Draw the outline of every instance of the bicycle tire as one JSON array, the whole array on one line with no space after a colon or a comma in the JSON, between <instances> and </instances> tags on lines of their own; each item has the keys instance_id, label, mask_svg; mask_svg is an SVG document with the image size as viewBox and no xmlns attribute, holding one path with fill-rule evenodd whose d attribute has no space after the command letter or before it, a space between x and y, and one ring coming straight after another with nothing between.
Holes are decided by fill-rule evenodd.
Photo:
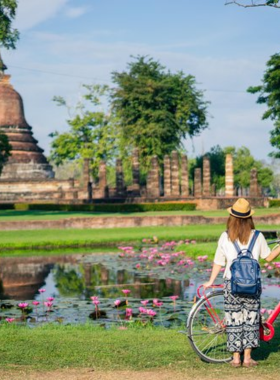
<instances>
[{"instance_id":1,"label":"bicycle tire","mask_svg":"<svg viewBox=\"0 0 280 380\"><path fill-rule=\"evenodd\" d=\"M187 334L192 348L201 359L209 363L224 363L232 360L232 355L227 350L226 344L227 338L225 329L226 328L219 323L215 323L207 310L208 302L215 307L215 311L223 321L224 317L224 298L223 291L219 290L207 295L207 299L202 297L193 308L190 313L187 324Z\"/></svg>"}]
</instances>

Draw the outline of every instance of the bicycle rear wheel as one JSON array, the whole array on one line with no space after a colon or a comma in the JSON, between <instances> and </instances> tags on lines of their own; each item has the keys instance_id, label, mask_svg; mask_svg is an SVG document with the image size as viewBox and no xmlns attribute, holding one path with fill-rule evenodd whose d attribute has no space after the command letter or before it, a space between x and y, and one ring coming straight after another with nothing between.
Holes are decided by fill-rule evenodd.
<instances>
[{"instance_id":1,"label":"bicycle rear wheel","mask_svg":"<svg viewBox=\"0 0 280 380\"><path fill-rule=\"evenodd\" d=\"M199 357L205 361L212 363L219 363L228 362L232 359L232 355L227 350L227 337L224 322L224 301L223 290L219 291L215 291L206 298L200 299L190 314L187 327L189 340L192 347Z\"/></svg>"}]
</instances>

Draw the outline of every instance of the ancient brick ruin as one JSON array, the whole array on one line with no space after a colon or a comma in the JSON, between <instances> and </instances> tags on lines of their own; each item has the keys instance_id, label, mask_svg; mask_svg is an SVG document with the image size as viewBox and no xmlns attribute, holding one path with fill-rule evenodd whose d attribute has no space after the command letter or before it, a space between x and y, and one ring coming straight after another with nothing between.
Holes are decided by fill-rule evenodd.
<instances>
[{"instance_id":1,"label":"ancient brick ruin","mask_svg":"<svg viewBox=\"0 0 280 380\"><path fill-rule=\"evenodd\" d=\"M42 149L37 145L38 141L33 137L32 128L25 119L23 102L21 97L10 83L10 76L5 74L6 67L0 57L0 131L6 134L12 147L12 154L4 168L0 180L0 202L7 202L88 202L95 201L108 202L112 201L121 202L149 202L165 200L182 200L195 201L204 199L211 205L215 196L215 188L211 182L211 171L209 158L205 156L203 160L203 167L195 169L193 185L191 189L188 168L188 159L186 155L179 156L178 152L174 151L164 157L163 167L160 166L157 156L152 157L150 170L147 175L146 185L140 185L140 167L139 152L136 148L132 153L132 183L127 186L124 180L123 165L120 159L116 159L116 187L107 186L106 162L102 161L99 167L99 177L96 183L92 182L90 171L90 160L84 160L83 179L82 183L70 178L69 180L58 180L54 178L54 173L45 156ZM225 192L219 197L231 198L236 196L234 186L233 163L232 157L229 153L226 157ZM250 197L261 197L261 191L257 179L257 170L253 169L251 174Z\"/></svg>"}]
</instances>

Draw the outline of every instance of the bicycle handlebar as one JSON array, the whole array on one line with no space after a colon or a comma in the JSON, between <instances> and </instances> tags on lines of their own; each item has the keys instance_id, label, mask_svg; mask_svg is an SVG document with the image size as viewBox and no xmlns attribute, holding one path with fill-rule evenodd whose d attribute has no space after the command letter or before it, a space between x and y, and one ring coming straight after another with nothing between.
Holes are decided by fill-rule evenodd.
<instances>
[{"instance_id":1,"label":"bicycle handlebar","mask_svg":"<svg viewBox=\"0 0 280 380\"><path fill-rule=\"evenodd\" d=\"M268 245L275 244L280 244L280 239L276 240L270 241L267 242Z\"/></svg>"}]
</instances>

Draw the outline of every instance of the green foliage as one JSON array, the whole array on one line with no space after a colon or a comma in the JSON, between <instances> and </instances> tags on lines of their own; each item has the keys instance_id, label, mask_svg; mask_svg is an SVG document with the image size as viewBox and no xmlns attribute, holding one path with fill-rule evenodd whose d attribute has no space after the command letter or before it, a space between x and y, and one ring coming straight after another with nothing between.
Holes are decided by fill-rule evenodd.
<instances>
[{"instance_id":1,"label":"green foliage","mask_svg":"<svg viewBox=\"0 0 280 380\"><path fill-rule=\"evenodd\" d=\"M12 23L15 17L18 4L18 0L0 0L0 45L8 49L15 49L15 45L19 38L19 34L18 30L12 28Z\"/></svg>"},{"instance_id":2,"label":"green foliage","mask_svg":"<svg viewBox=\"0 0 280 380\"><path fill-rule=\"evenodd\" d=\"M270 133L270 143L277 150L269 154L274 157L280 158L280 53L272 55L266 65L267 67L262 80L262 85L249 87L247 90L250 93L254 94L259 93L257 101L258 104L266 104L268 108L264 113L262 119L270 119L274 121L274 129Z\"/></svg>"},{"instance_id":3,"label":"green foliage","mask_svg":"<svg viewBox=\"0 0 280 380\"><path fill-rule=\"evenodd\" d=\"M208 126L206 118L208 102L203 99L203 92L196 89L196 81L193 75L186 75L182 72L172 73L168 71L158 62L146 57L138 56L135 61L128 63L128 71L120 72L112 72L113 82L118 86L112 90L112 108L119 121L118 126L120 133L120 151L122 156L128 156L134 147L139 149L141 165L144 170L148 168L152 155L157 155L161 164L165 154L170 154L172 150L182 151L182 140L188 137L197 135Z\"/></svg>"},{"instance_id":4,"label":"green foliage","mask_svg":"<svg viewBox=\"0 0 280 380\"><path fill-rule=\"evenodd\" d=\"M225 184L225 153L223 149L218 145L217 146L211 147L209 152L206 153L210 160L211 176L212 183L215 184L217 190L224 188ZM194 176L194 169L199 166L202 170L203 164L203 155L200 156L197 156L195 160L191 162L190 173L192 179Z\"/></svg>"},{"instance_id":5,"label":"green foliage","mask_svg":"<svg viewBox=\"0 0 280 380\"><path fill-rule=\"evenodd\" d=\"M7 161L10 155L11 155L11 151L12 147L9 143L7 135L0 133L0 175L1 173L4 165Z\"/></svg>"},{"instance_id":6,"label":"green foliage","mask_svg":"<svg viewBox=\"0 0 280 380\"><path fill-rule=\"evenodd\" d=\"M234 167L234 179L236 187L247 188L250 186L250 172L254 167L258 172L258 183L264 188L270 188L273 181L273 171L267 167L260 161L255 159L251 154L249 149L244 146L238 149L230 146L223 149L218 145L211 148L206 154L210 159L212 184L213 182L216 186L217 191L225 186L225 160L226 154L232 154ZM190 174L193 178L195 168L198 167L202 168L203 164L203 156L199 156L191 163Z\"/></svg>"},{"instance_id":7,"label":"green foliage","mask_svg":"<svg viewBox=\"0 0 280 380\"><path fill-rule=\"evenodd\" d=\"M262 162L254 159L250 152L248 148L244 146L238 149L231 147L225 148L225 150L228 154L229 152L233 155L234 169L234 174L235 186L243 188L249 187L250 183L250 173L251 169L255 168L258 172L258 181L261 186L265 188L270 187L273 180L273 174L272 170L264 166Z\"/></svg>"},{"instance_id":8,"label":"green foliage","mask_svg":"<svg viewBox=\"0 0 280 380\"><path fill-rule=\"evenodd\" d=\"M154 203L132 204L65 204L33 204L23 203L11 204L7 204L7 209L11 209L9 208L12 207L16 210L37 210L60 211L79 211L102 212L110 212L114 213L125 212L137 212L160 211L187 211L196 209L196 203L186 203L182 202L180 203ZM1 208L5 209L6 205L2 203Z\"/></svg>"},{"instance_id":9,"label":"green foliage","mask_svg":"<svg viewBox=\"0 0 280 380\"><path fill-rule=\"evenodd\" d=\"M230 0L226 1L225 5L231 4L235 4L244 8L259 7L264 7L268 6L269 7L280 8L280 0L254 0L240 1L242 2L235 0Z\"/></svg>"},{"instance_id":10,"label":"green foliage","mask_svg":"<svg viewBox=\"0 0 280 380\"><path fill-rule=\"evenodd\" d=\"M69 127L69 131L63 133L55 132L50 135L52 138L50 159L58 166L66 162L77 160L81 162L85 159L90 160L94 177L97 177L99 164L102 159L109 163L115 155L116 147L116 135L111 116L100 110L102 104L102 100L108 95L109 88L107 86L91 85L83 85L87 92L82 96L83 101L78 103L74 110L75 116L67 121ZM69 109L65 100L60 97L54 97L54 101L60 106L64 106ZM94 110L87 110L88 105Z\"/></svg>"},{"instance_id":11,"label":"green foliage","mask_svg":"<svg viewBox=\"0 0 280 380\"><path fill-rule=\"evenodd\" d=\"M270 199L269 202L269 208L275 207L279 208L280 206L280 199Z\"/></svg>"}]
</instances>

